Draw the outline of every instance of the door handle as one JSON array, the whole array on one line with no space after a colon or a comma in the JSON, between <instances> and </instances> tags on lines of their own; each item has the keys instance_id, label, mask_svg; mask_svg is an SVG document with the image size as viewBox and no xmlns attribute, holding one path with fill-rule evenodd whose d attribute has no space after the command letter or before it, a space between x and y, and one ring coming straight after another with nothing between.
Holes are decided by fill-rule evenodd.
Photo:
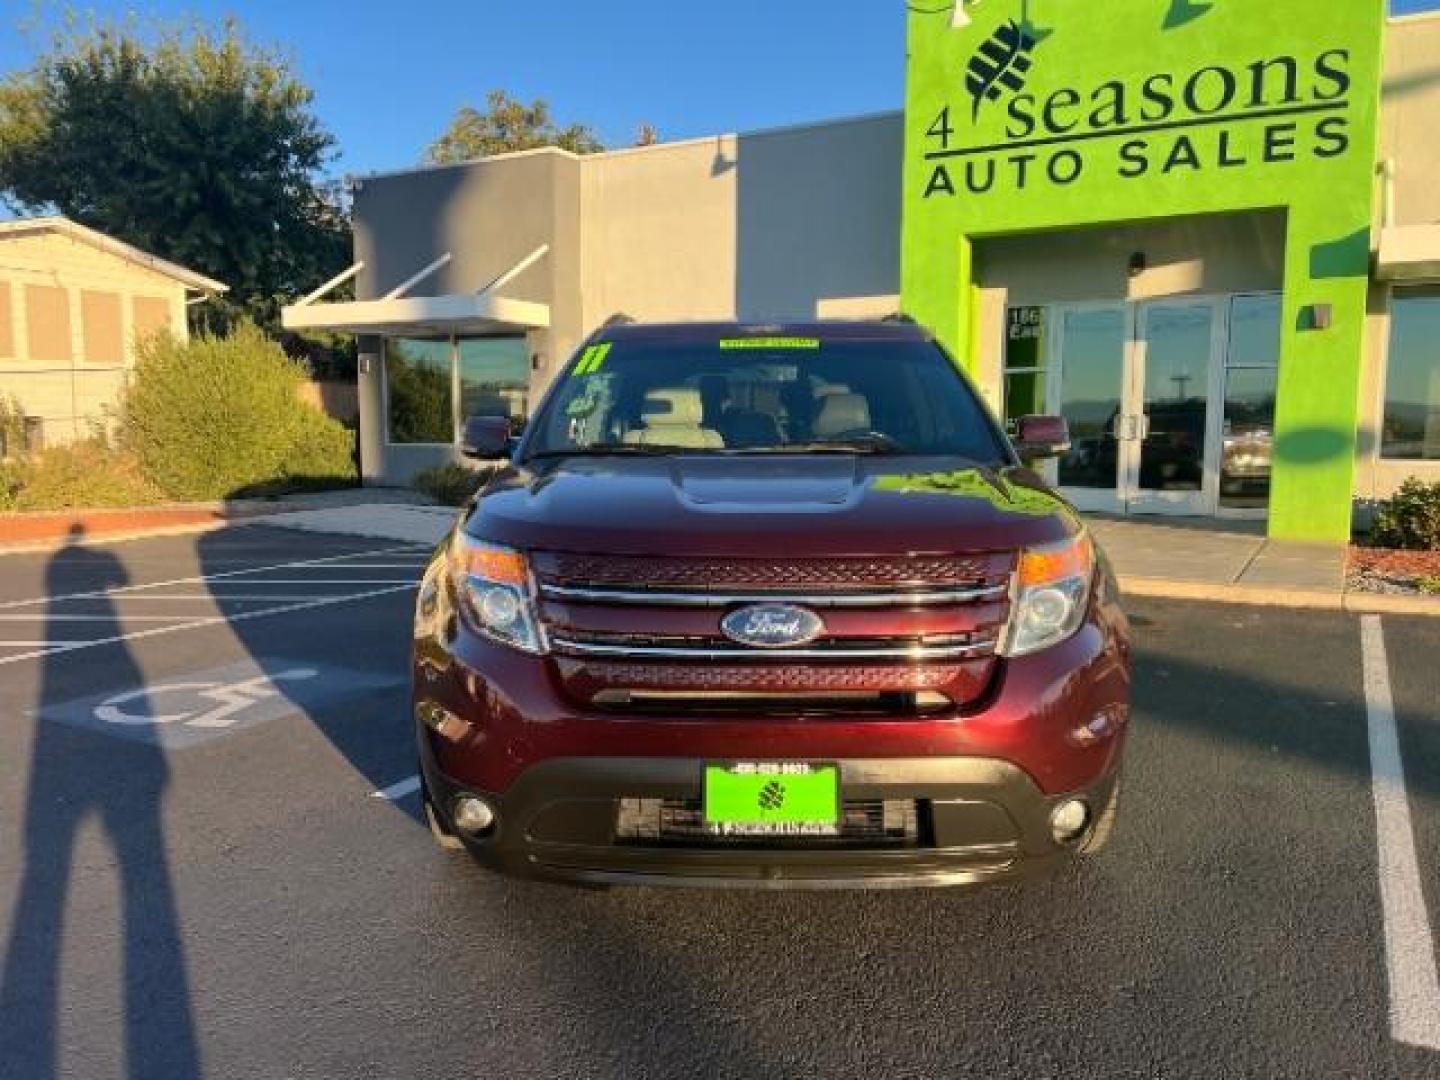
<instances>
[{"instance_id":1,"label":"door handle","mask_svg":"<svg viewBox=\"0 0 1440 1080\"><path fill-rule=\"evenodd\" d=\"M1145 441L1150 437L1151 431L1151 418L1146 414L1139 414L1135 419L1137 423L1137 430L1136 437L1138 441Z\"/></svg>"}]
</instances>

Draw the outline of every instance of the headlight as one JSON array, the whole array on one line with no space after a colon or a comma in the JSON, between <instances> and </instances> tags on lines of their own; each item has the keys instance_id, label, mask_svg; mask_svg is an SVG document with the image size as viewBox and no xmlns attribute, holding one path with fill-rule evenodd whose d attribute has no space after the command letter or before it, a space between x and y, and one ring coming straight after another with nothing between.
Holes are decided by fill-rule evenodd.
<instances>
[{"instance_id":1,"label":"headlight","mask_svg":"<svg viewBox=\"0 0 1440 1080\"><path fill-rule=\"evenodd\" d=\"M450 572L455 597L464 619L473 630L493 640L531 654L541 655L547 652L547 645L535 610L533 583L525 555L516 550L475 540L457 530L450 553Z\"/></svg>"},{"instance_id":2,"label":"headlight","mask_svg":"<svg viewBox=\"0 0 1440 1080\"><path fill-rule=\"evenodd\" d=\"M1057 545L1022 550L1017 574L1014 604L1000 654L1012 658L1033 654L1066 640L1078 630L1087 612L1095 561L1093 544L1087 533Z\"/></svg>"}]
</instances>

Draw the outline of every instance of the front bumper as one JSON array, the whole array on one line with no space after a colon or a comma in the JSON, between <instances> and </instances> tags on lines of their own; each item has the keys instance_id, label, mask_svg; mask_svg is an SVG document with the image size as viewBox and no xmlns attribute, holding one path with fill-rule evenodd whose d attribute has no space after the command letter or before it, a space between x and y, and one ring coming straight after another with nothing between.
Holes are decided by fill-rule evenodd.
<instances>
[{"instance_id":1,"label":"front bumper","mask_svg":"<svg viewBox=\"0 0 1440 1080\"><path fill-rule=\"evenodd\" d=\"M450 826L448 808L460 793L482 794L497 811L496 827L482 839L466 839L466 846L486 865L511 875L597 883L768 888L870 888L967 885L1016 879L1053 870L1073 855L1074 846L1059 846L1050 835L1050 813L1063 797L1044 794L1023 770L1005 762L980 758L846 760L840 763L843 800L917 800L920 828L913 843L882 848L848 844L761 846L753 842L637 843L616 836L620 799L698 799L703 760L667 758L570 758L549 760L530 767L504 795L473 791L441 773L432 754L421 754L426 788L444 824ZM1082 792L1096 820L1110 800L1119 766Z\"/></svg>"}]
</instances>

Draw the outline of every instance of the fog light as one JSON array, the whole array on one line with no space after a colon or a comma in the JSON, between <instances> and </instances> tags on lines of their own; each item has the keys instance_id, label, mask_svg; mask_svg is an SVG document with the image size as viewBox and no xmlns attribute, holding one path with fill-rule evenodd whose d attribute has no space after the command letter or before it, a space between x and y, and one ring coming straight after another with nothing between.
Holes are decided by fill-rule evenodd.
<instances>
[{"instance_id":1,"label":"fog light","mask_svg":"<svg viewBox=\"0 0 1440 1080\"><path fill-rule=\"evenodd\" d=\"M494 821L495 815L488 803L478 797L465 795L459 797L454 801L453 816L454 824L459 829L468 833L480 833L490 828Z\"/></svg>"},{"instance_id":2,"label":"fog light","mask_svg":"<svg viewBox=\"0 0 1440 1080\"><path fill-rule=\"evenodd\" d=\"M1064 844L1072 843L1083 835L1090 822L1090 809L1084 801L1079 799L1072 799L1061 803L1052 811L1051 820L1052 834L1057 843Z\"/></svg>"}]
</instances>

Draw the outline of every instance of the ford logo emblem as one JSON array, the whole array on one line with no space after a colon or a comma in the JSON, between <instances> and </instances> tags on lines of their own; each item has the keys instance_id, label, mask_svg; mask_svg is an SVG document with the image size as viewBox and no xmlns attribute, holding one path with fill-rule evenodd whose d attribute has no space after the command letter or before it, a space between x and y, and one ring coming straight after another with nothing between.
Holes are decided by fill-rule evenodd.
<instances>
[{"instance_id":1,"label":"ford logo emblem","mask_svg":"<svg viewBox=\"0 0 1440 1080\"><path fill-rule=\"evenodd\" d=\"M763 604L741 608L725 616L721 623L721 629L728 638L740 644L760 648L777 649L802 646L814 641L825 632L824 623L816 613L804 608L783 604Z\"/></svg>"}]
</instances>

